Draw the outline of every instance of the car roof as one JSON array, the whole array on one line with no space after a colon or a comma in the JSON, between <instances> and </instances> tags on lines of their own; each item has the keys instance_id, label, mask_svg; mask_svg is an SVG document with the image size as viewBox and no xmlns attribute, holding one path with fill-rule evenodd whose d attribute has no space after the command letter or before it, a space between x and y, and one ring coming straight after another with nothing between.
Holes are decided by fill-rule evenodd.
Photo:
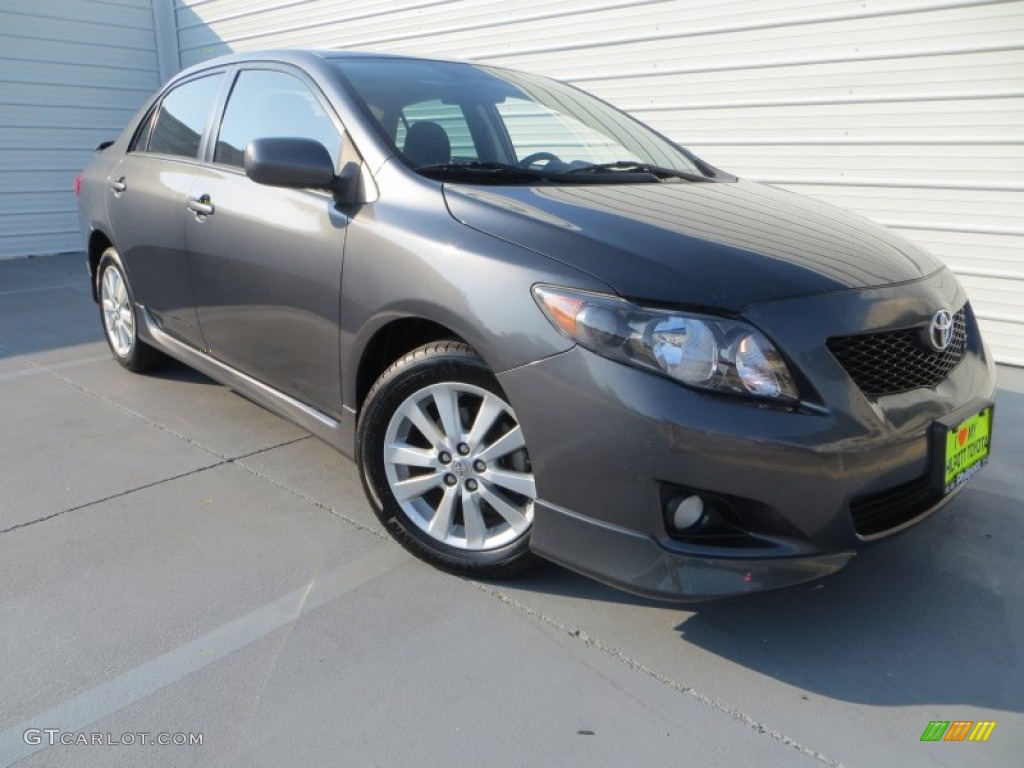
<instances>
[{"instance_id":1,"label":"car roof","mask_svg":"<svg viewBox=\"0 0 1024 768\"><path fill-rule=\"evenodd\" d=\"M414 55L328 49L266 49L233 53L202 61L183 70L175 78L215 66L256 61L277 61L299 65L328 60L361 59L432 61L469 64L455 60Z\"/></svg>"}]
</instances>

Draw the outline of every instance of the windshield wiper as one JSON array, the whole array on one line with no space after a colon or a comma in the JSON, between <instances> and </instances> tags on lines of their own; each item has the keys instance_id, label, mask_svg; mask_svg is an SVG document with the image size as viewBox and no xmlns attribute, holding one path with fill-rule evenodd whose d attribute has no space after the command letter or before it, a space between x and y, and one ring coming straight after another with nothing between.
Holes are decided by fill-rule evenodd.
<instances>
[{"instance_id":1,"label":"windshield wiper","mask_svg":"<svg viewBox=\"0 0 1024 768\"><path fill-rule=\"evenodd\" d=\"M460 163L442 163L420 166L415 169L418 173L434 178L449 180L455 178L473 181L487 181L493 183L520 181L538 181L588 183L606 183L607 179L595 178L601 176L621 176L621 182L653 177L657 180L668 178L675 178L695 182L711 182L717 179L693 173L637 161L620 161L609 163L595 164L568 170L552 171L545 169L534 169L497 162L472 161Z\"/></svg>"},{"instance_id":2,"label":"windshield wiper","mask_svg":"<svg viewBox=\"0 0 1024 768\"><path fill-rule=\"evenodd\" d=\"M714 178L695 173L656 165L639 161L624 160L614 162L595 164L564 171L559 175L591 173L614 173L619 171L650 174L660 178L677 178L693 182L714 182Z\"/></svg>"},{"instance_id":3,"label":"windshield wiper","mask_svg":"<svg viewBox=\"0 0 1024 768\"><path fill-rule=\"evenodd\" d=\"M488 162L474 161L467 163L443 163L420 166L414 169L419 173L434 177L440 177L463 176L473 178L489 177L496 180L527 180L550 179L552 174L545 172L497 162Z\"/></svg>"}]
</instances>

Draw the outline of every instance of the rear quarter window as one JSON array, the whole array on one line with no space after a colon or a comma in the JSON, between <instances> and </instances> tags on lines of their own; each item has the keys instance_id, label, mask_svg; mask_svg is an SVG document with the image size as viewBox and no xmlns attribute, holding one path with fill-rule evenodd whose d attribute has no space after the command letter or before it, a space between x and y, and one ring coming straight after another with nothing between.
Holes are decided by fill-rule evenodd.
<instances>
[{"instance_id":1,"label":"rear quarter window","mask_svg":"<svg viewBox=\"0 0 1024 768\"><path fill-rule=\"evenodd\" d=\"M147 112L145 117L136 128L135 134L128 148L128 152L145 152L148 146L156 116L159 110L156 107Z\"/></svg>"}]
</instances>

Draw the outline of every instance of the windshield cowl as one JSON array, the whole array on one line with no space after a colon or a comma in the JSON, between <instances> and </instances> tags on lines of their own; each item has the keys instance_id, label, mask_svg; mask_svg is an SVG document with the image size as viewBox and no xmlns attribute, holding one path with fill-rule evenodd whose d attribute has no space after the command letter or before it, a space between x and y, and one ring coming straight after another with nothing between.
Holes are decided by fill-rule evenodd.
<instances>
[{"instance_id":1,"label":"windshield cowl","mask_svg":"<svg viewBox=\"0 0 1024 768\"><path fill-rule=\"evenodd\" d=\"M439 181L494 184L524 183L529 184L621 184L681 182L718 182L716 178L628 161L618 161L614 163L575 167L565 170L554 171L535 169L497 163L474 162L464 163L442 163L417 167L415 172Z\"/></svg>"}]
</instances>

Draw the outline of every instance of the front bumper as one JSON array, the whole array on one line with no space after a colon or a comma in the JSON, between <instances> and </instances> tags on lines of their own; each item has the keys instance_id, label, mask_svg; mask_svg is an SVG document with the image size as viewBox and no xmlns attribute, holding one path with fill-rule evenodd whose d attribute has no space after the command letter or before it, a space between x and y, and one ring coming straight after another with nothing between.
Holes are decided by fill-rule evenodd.
<instances>
[{"instance_id":1,"label":"front bumper","mask_svg":"<svg viewBox=\"0 0 1024 768\"><path fill-rule=\"evenodd\" d=\"M681 553L664 546L657 538L626 528L594 520L543 502L535 505L534 527L531 537L531 549L545 558L595 579L630 592L657 599L678 600L699 600L791 586L829 575L843 568L854 557L855 551L788 557L715 557Z\"/></svg>"},{"instance_id":2,"label":"front bumper","mask_svg":"<svg viewBox=\"0 0 1024 768\"><path fill-rule=\"evenodd\" d=\"M959 285L944 271L915 284L775 302L757 307L744 315L772 338L801 376L807 402L793 409L695 391L662 377L616 363L580 348L498 375L527 437L538 493L531 548L540 555L592 577L636 593L666 599L696 599L782 587L814 579L841 569L871 537L857 533L850 502L910 486L928 476L931 465L929 431L934 421L994 393L994 371L971 315L968 353L958 367L936 387L870 400L862 395L825 347L825 338L865 328L897 328L964 299ZM665 524L664 500L676 488L737 500L745 541L671 536ZM947 503L953 496L933 497L886 533L904 529Z\"/></svg>"}]
</instances>

